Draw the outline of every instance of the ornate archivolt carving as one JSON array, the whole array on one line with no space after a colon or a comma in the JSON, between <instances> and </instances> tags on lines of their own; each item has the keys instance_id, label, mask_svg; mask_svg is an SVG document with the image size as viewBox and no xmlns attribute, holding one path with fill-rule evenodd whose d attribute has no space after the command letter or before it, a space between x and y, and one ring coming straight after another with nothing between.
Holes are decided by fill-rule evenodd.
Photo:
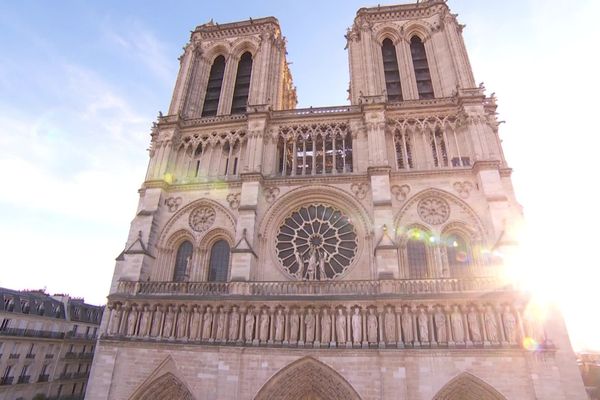
<instances>
[{"instance_id":1,"label":"ornate archivolt carving","mask_svg":"<svg viewBox=\"0 0 600 400\"><path fill-rule=\"evenodd\" d=\"M351 188L352 193L354 193L355 197L361 200L365 198L369 190L369 184L367 183L353 183L350 188Z\"/></svg>"},{"instance_id":2,"label":"ornate archivolt carving","mask_svg":"<svg viewBox=\"0 0 600 400\"><path fill-rule=\"evenodd\" d=\"M177 211L182 201L182 197L170 197L166 199L165 199L164 203L167 207L170 213Z\"/></svg>"},{"instance_id":3,"label":"ornate archivolt carving","mask_svg":"<svg viewBox=\"0 0 600 400\"><path fill-rule=\"evenodd\" d=\"M280 192L280 188L273 186L269 187L266 187L263 189L264 193L265 200L269 203L271 203L276 199Z\"/></svg>"},{"instance_id":4,"label":"ornate archivolt carving","mask_svg":"<svg viewBox=\"0 0 600 400\"><path fill-rule=\"evenodd\" d=\"M439 197L430 196L420 200L417 206L417 210L420 217L423 221L432 225L439 225L446 221L450 215L450 206L445 200Z\"/></svg>"},{"instance_id":5,"label":"ornate archivolt carving","mask_svg":"<svg viewBox=\"0 0 600 400\"><path fill-rule=\"evenodd\" d=\"M392 193L398 201L403 202L407 197L411 190L409 185L404 184L402 185L395 185L391 187L391 191Z\"/></svg>"},{"instance_id":6,"label":"ornate archivolt carving","mask_svg":"<svg viewBox=\"0 0 600 400\"><path fill-rule=\"evenodd\" d=\"M228 202L231 209L236 209L240 206L241 193L229 193L226 199Z\"/></svg>"},{"instance_id":7,"label":"ornate archivolt carving","mask_svg":"<svg viewBox=\"0 0 600 400\"><path fill-rule=\"evenodd\" d=\"M457 191L462 198L468 198L471 190L473 189L473 185L471 182L467 181L462 181L464 182L455 182L453 185L454 190Z\"/></svg>"},{"instance_id":8,"label":"ornate archivolt carving","mask_svg":"<svg viewBox=\"0 0 600 400\"><path fill-rule=\"evenodd\" d=\"M196 208L190 213L189 220L189 225L194 231L198 232L202 232L206 230L212 226L215 220L216 214L214 208L207 206L201 206Z\"/></svg>"}]
</instances>

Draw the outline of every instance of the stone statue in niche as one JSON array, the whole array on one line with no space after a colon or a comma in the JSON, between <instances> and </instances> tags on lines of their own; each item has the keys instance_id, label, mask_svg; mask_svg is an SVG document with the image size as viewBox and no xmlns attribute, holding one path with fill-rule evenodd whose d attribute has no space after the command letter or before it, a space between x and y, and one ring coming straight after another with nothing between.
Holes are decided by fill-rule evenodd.
<instances>
[{"instance_id":1,"label":"stone statue in niche","mask_svg":"<svg viewBox=\"0 0 600 400\"><path fill-rule=\"evenodd\" d=\"M453 336L455 342L464 342L464 327L462 315L457 305L453 305L453 310L450 316L451 323Z\"/></svg>"},{"instance_id":2,"label":"stone statue in niche","mask_svg":"<svg viewBox=\"0 0 600 400\"><path fill-rule=\"evenodd\" d=\"M311 246L311 248L308 262L306 275L308 280L315 280L316 276L317 258L317 254L316 250L314 246Z\"/></svg>"},{"instance_id":3,"label":"stone statue in niche","mask_svg":"<svg viewBox=\"0 0 600 400\"><path fill-rule=\"evenodd\" d=\"M296 263L298 264L298 269L295 274L295 275L298 279L302 279L303 277L305 264L300 254L296 251L294 251L294 255L296 259Z\"/></svg>"},{"instance_id":4,"label":"stone statue in niche","mask_svg":"<svg viewBox=\"0 0 600 400\"><path fill-rule=\"evenodd\" d=\"M316 320L312 308L309 308L306 315L305 316L304 320L305 330L305 340L308 344L309 343L313 342L315 338L315 326Z\"/></svg>"},{"instance_id":5,"label":"stone statue in niche","mask_svg":"<svg viewBox=\"0 0 600 400\"><path fill-rule=\"evenodd\" d=\"M132 306L129 312L127 322L127 330L126 332L127 336L134 336L136 332L136 326L138 311L137 313L137 308L136 306Z\"/></svg>"},{"instance_id":6,"label":"stone statue in niche","mask_svg":"<svg viewBox=\"0 0 600 400\"><path fill-rule=\"evenodd\" d=\"M263 309L260 316L259 323L259 339L264 342L268 341L269 335L269 321L270 319L268 314L267 309Z\"/></svg>"},{"instance_id":7,"label":"stone statue in niche","mask_svg":"<svg viewBox=\"0 0 600 400\"><path fill-rule=\"evenodd\" d=\"M252 310L250 309L249 309L245 317L245 324L244 331L245 339L247 342L251 342L253 340L254 336L254 332L255 317Z\"/></svg>"},{"instance_id":8,"label":"stone statue in niche","mask_svg":"<svg viewBox=\"0 0 600 400\"><path fill-rule=\"evenodd\" d=\"M190 335L189 335L191 340L195 340L198 339L199 335L200 321L201 320L199 311L198 306L193 306L191 313L190 324Z\"/></svg>"},{"instance_id":9,"label":"stone statue in niche","mask_svg":"<svg viewBox=\"0 0 600 400\"><path fill-rule=\"evenodd\" d=\"M468 328L472 342L481 342L482 340L480 327L477 312L473 306L471 306L467 315Z\"/></svg>"},{"instance_id":10,"label":"stone statue in niche","mask_svg":"<svg viewBox=\"0 0 600 400\"><path fill-rule=\"evenodd\" d=\"M503 323L505 331L506 339L509 343L513 344L517 342L516 327L516 320L514 315L511 311L509 306L506 306L502 315Z\"/></svg>"},{"instance_id":11,"label":"stone statue in niche","mask_svg":"<svg viewBox=\"0 0 600 400\"><path fill-rule=\"evenodd\" d=\"M498 330L496 318L493 310L491 306L487 306L484 315L484 323L487 335L488 341L493 342L498 342Z\"/></svg>"},{"instance_id":12,"label":"stone statue in niche","mask_svg":"<svg viewBox=\"0 0 600 400\"><path fill-rule=\"evenodd\" d=\"M186 336L187 320L187 310L185 306L183 306L180 310L178 315L177 322L177 338L182 338Z\"/></svg>"},{"instance_id":13,"label":"stone statue in niche","mask_svg":"<svg viewBox=\"0 0 600 400\"><path fill-rule=\"evenodd\" d=\"M369 343L378 343L378 323L374 308L370 308L368 312L367 319L367 338Z\"/></svg>"},{"instance_id":14,"label":"stone statue in niche","mask_svg":"<svg viewBox=\"0 0 600 400\"><path fill-rule=\"evenodd\" d=\"M362 319L360 314L360 310L358 307L354 308L354 312L351 319L352 331L353 341L355 344L359 344L362 340Z\"/></svg>"},{"instance_id":15,"label":"stone statue in niche","mask_svg":"<svg viewBox=\"0 0 600 400\"><path fill-rule=\"evenodd\" d=\"M278 309L275 318L275 341L279 342L283 341L284 333L284 327L285 319L282 308Z\"/></svg>"},{"instance_id":16,"label":"stone statue in niche","mask_svg":"<svg viewBox=\"0 0 600 400\"><path fill-rule=\"evenodd\" d=\"M403 337L405 343L409 343L414 341L413 332L413 325L412 316L409 307L404 307L401 318L401 322Z\"/></svg>"},{"instance_id":17,"label":"stone statue in niche","mask_svg":"<svg viewBox=\"0 0 600 400\"><path fill-rule=\"evenodd\" d=\"M331 339L331 318L329 314L327 309L323 309L323 313L321 317L321 343L325 343L330 341Z\"/></svg>"},{"instance_id":18,"label":"stone statue in niche","mask_svg":"<svg viewBox=\"0 0 600 400\"><path fill-rule=\"evenodd\" d=\"M289 338L290 342L295 342L298 340L299 322L299 316L296 309L295 308L291 310L291 312L289 316L290 322L290 327Z\"/></svg>"},{"instance_id":19,"label":"stone statue in niche","mask_svg":"<svg viewBox=\"0 0 600 400\"><path fill-rule=\"evenodd\" d=\"M328 263L331 257L326 254L325 250L322 250L319 254L319 280L327 280L327 277L325 271L325 263Z\"/></svg>"},{"instance_id":20,"label":"stone statue in niche","mask_svg":"<svg viewBox=\"0 0 600 400\"><path fill-rule=\"evenodd\" d=\"M213 316L212 311L210 306L207 306L203 316L202 338L203 340L207 340L211 338Z\"/></svg>"},{"instance_id":21,"label":"stone statue in niche","mask_svg":"<svg viewBox=\"0 0 600 400\"><path fill-rule=\"evenodd\" d=\"M139 327L139 336L143 337L147 337L149 335L149 331L151 316L151 310L150 312L149 307L147 304L142 307L140 322Z\"/></svg>"},{"instance_id":22,"label":"stone statue in niche","mask_svg":"<svg viewBox=\"0 0 600 400\"><path fill-rule=\"evenodd\" d=\"M385 315L384 316L384 324L386 340L388 343L396 341L396 317L391 306L387 306Z\"/></svg>"},{"instance_id":23,"label":"stone statue in niche","mask_svg":"<svg viewBox=\"0 0 600 400\"><path fill-rule=\"evenodd\" d=\"M157 306L154 312L153 320L152 325L150 332L151 337L156 337L160 336L161 329L163 316L163 307L159 305L160 306Z\"/></svg>"},{"instance_id":24,"label":"stone statue in niche","mask_svg":"<svg viewBox=\"0 0 600 400\"><path fill-rule=\"evenodd\" d=\"M118 334L119 329L120 321L122 317L122 309L120 304L116 304L112 312L112 314L109 326L109 333L112 334Z\"/></svg>"},{"instance_id":25,"label":"stone statue in niche","mask_svg":"<svg viewBox=\"0 0 600 400\"><path fill-rule=\"evenodd\" d=\"M238 310L236 306L234 306L230 315L229 329L229 333L228 337L230 341L234 341L238 339L239 328L239 324L240 316Z\"/></svg>"},{"instance_id":26,"label":"stone statue in niche","mask_svg":"<svg viewBox=\"0 0 600 400\"><path fill-rule=\"evenodd\" d=\"M165 315L164 327L163 328L162 336L168 338L172 337L174 333L173 330L174 320L175 316L173 310L173 306L168 306Z\"/></svg>"},{"instance_id":27,"label":"stone statue in niche","mask_svg":"<svg viewBox=\"0 0 600 400\"><path fill-rule=\"evenodd\" d=\"M222 306L219 310L217 319L216 336L216 340L224 340L225 338L226 313Z\"/></svg>"},{"instance_id":28,"label":"stone statue in niche","mask_svg":"<svg viewBox=\"0 0 600 400\"><path fill-rule=\"evenodd\" d=\"M437 337L437 342L447 342L446 318L442 310L437 306L434 315L434 321Z\"/></svg>"},{"instance_id":29,"label":"stone statue in niche","mask_svg":"<svg viewBox=\"0 0 600 400\"><path fill-rule=\"evenodd\" d=\"M346 341L346 317L344 314L342 309L341 308L337 310L336 323L336 328L337 342L341 343L345 343Z\"/></svg>"},{"instance_id":30,"label":"stone statue in niche","mask_svg":"<svg viewBox=\"0 0 600 400\"><path fill-rule=\"evenodd\" d=\"M419 334L419 338L421 342L429 342L428 319L428 317L423 308L421 308L417 317L417 322Z\"/></svg>"}]
</instances>

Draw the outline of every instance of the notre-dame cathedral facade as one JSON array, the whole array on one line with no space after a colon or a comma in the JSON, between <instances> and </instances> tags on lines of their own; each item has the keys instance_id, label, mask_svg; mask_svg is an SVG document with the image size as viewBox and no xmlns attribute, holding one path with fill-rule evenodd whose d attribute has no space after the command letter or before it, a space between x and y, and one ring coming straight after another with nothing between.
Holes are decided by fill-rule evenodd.
<instances>
[{"instance_id":1,"label":"notre-dame cathedral facade","mask_svg":"<svg viewBox=\"0 0 600 400\"><path fill-rule=\"evenodd\" d=\"M515 245L514 225L522 219L498 134L495 100L474 79L459 24L443 0L429 0L413 4L361 8L346 35L350 74L349 105L298 109L283 37L277 20L271 17L224 24L208 23L195 28L180 60L180 68L168 113L159 117L152 130L149 165L126 247L117 260L86 397L91 400L258 399L572 400L586 398L562 318L552 310L543 320L528 308L528 297L504 279L504 257Z\"/></svg>"}]
</instances>

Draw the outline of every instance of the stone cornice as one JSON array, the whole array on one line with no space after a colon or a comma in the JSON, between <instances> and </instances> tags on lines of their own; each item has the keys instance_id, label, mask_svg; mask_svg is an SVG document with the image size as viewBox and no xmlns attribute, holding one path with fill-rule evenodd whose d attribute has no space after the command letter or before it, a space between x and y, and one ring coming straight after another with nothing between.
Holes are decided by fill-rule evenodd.
<instances>
[{"instance_id":1,"label":"stone cornice","mask_svg":"<svg viewBox=\"0 0 600 400\"><path fill-rule=\"evenodd\" d=\"M280 28L278 20L274 17L267 17L222 24L211 22L198 26L195 29L192 33L192 37L198 37L204 39L217 39L243 36L260 34L262 32L266 29L270 30L275 33L280 34Z\"/></svg>"},{"instance_id":2,"label":"stone cornice","mask_svg":"<svg viewBox=\"0 0 600 400\"><path fill-rule=\"evenodd\" d=\"M361 18L371 22L381 22L391 20L396 20L422 18L426 18L444 11L448 12L449 10L444 0L429 0L411 4L406 4L387 6L381 6L366 8L360 8L357 12L355 20L355 25Z\"/></svg>"}]
</instances>

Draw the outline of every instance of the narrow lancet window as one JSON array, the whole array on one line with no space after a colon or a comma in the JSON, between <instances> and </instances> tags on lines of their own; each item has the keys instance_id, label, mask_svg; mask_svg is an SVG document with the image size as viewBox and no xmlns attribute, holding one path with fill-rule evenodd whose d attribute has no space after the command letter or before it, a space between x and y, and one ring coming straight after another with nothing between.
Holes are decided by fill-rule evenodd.
<instances>
[{"instance_id":1,"label":"narrow lancet window","mask_svg":"<svg viewBox=\"0 0 600 400\"><path fill-rule=\"evenodd\" d=\"M253 61L252 56L249 52L245 52L241 57L238 66L234 90L232 105L231 114L236 114L245 113L249 94L251 75Z\"/></svg>"},{"instance_id":2,"label":"narrow lancet window","mask_svg":"<svg viewBox=\"0 0 600 400\"><path fill-rule=\"evenodd\" d=\"M419 99L430 99L434 98L433 88L431 80L425 48L421 39L417 36L413 36L410 43L411 52L419 97Z\"/></svg>"},{"instance_id":3,"label":"narrow lancet window","mask_svg":"<svg viewBox=\"0 0 600 400\"><path fill-rule=\"evenodd\" d=\"M472 264L472 255L469 244L460 236L456 235L451 235L446 238L446 249L448 262L450 269L450 273L452 277L461 277L469 274L469 266Z\"/></svg>"},{"instance_id":4,"label":"narrow lancet window","mask_svg":"<svg viewBox=\"0 0 600 400\"><path fill-rule=\"evenodd\" d=\"M398 65L395 47L393 43L390 39L385 39L382 44L382 54L387 97L388 101L402 101L402 94L399 70Z\"/></svg>"},{"instance_id":5,"label":"narrow lancet window","mask_svg":"<svg viewBox=\"0 0 600 400\"><path fill-rule=\"evenodd\" d=\"M201 116L203 117L212 116L216 116L219 102L225 67L225 58L222 56L218 56L214 61L210 73L203 108Z\"/></svg>"},{"instance_id":6,"label":"narrow lancet window","mask_svg":"<svg viewBox=\"0 0 600 400\"><path fill-rule=\"evenodd\" d=\"M412 279L420 279L427 278L427 248L425 242L417 238L412 238L408 240L406 247L409 277Z\"/></svg>"},{"instance_id":7,"label":"narrow lancet window","mask_svg":"<svg viewBox=\"0 0 600 400\"><path fill-rule=\"evenodd\" d=\"M176 256L175 267L173 279L175 281L186 281L188 277L190 272L188 269L191 268L191 261L193 249L192 243L188 241L184 241L179 247Z\"/></svg>"},{"instance_id":8,"label":"narrow lancet window","mask_svg":"<svg viewBox=\"0 0 600 400\"><path fill-rule=\"evenodd\" d=\"M230 247L226 240L218 240L212 247L210 256L208 281L221 282L227 281L229 264Z\"/></svg>"}]
</instances>

